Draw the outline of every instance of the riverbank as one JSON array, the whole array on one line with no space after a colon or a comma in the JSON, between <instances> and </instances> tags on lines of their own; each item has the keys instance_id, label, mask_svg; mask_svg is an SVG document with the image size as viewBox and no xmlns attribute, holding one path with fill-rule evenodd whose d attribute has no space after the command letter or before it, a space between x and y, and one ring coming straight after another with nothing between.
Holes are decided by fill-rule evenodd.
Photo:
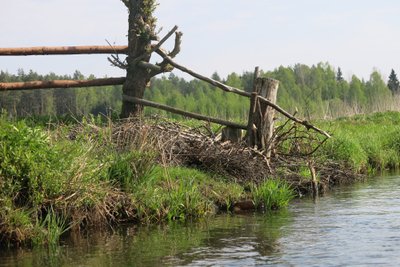
<instances>
[{"instance_id":1,"label":"riverbank","mask_svg":"<svg viewBox=\"0 0 400 267\"><path fill-rule=\"evenodd\" d=\"M138 120L126 121L114 123L110 120L101 121L93 117L78 123L45 123L26 121L10 121L3 117L0 120L0 209L0 246L26 246L46 244L51 245L57 244L63 233L96 227L125 223L149 223L176 220L184 221L207 216L223 211L240 209L237 203L250 203L255 210L278 209L287 205L294 194L288 183L280 179L265 179L261 182L238 182L229 177L213 171L198 170L195 165L189 166L180 164L165 151L170 149L169 144L177 145L177 135L162 128L168 125L177 130L178 125L158 122L145 122Z\"/></svg>"},{"instance_id":2,"label":"riverbank","mask_svg":"<svg viewBox=\"0 0 400 267\"><path fill-rule=\"evenodd\" d=\"M97 226L128 222L135 223L148 223L175 220L183 221L211 215L221 211L239 211L245 209L276 209L286 206L293 196L308 193L312 190L312 178L317 179L321 192L336 184L347 183L363 178L359 174L375 168L399 166L395 164L375 164L379 150L383 148L391 149L396 156L394 147L388 146L394 139L383 137L390 132L394 136L397 125L388 121L397 118L397 114L382 115L388 120L383 122L380 115L343 120L323 125L333 128L336 124L341 131L335 130L335 138L322 142L316 137L308 143L301 143L309 138L308 133L294 132L298 135L305 134L304 138L295 138L301 142L284 142L277 148L269 165L265 163L265 158L254 150L241 145L220 141L210 128L204 127L191 128L183 125L162 120L141 121L131 120L117 122L91 117L78 122L52 122L10 121L2 117L0 121L0 206L0 243L7 246L22 245L57 244L62 234ZM389 140L376 145L377 150L365 150L373 144L363 145L354 132L356 128L369 129L378 121L395 127L389 131L374 132L376 140ZM350 133L346 134L344 125L348 125ZM316 150L311 156L304 152ZM390 159L383 162L395 162L395 158ZM311 170L315 170L314 178Z\"/></svg>"}]
</instances>

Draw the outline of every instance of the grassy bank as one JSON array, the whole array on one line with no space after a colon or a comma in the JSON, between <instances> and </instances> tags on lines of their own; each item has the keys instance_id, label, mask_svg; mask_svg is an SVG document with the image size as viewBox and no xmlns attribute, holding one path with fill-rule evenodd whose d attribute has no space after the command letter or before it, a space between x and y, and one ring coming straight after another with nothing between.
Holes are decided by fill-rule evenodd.
<instances>
[{"instance_id":1,"label":"grassy bank","mask_svg":"<svg viewBox=\"0 0 400 267\"><path fill-rule=\"evenodd\" d=\"M345 118L341 118L331 122L321 122L320 126L331 131L334 138L328 141L320 152L320 155L326 157L339 161L344 161L354 168L358 171L371 172L385 170L397 170L400 166L400 113L396 112L386 112L384 113L377 113L369 115L361 115Z\"/></svg>"},{"instance_id":2,"label":"grassy bank","mask_svg":"<svg viewBox=\"0 0 400 267\"><path fill-rule=\"evenodd\" d=\"M274 175L265 175L258 160L253 161L254 156L243 150L232 152L233 148L207 143L203 139L195 141L197 137L186 131L187 144L176 140L181 130L172 125L173 131L163 136L165 129L155 121L138 124L122 123L116 124L110 120L99 117L84 118L79 123L73 120L66 120L54 122L40 120L11 121L2 116L0 120L0 211L0 246L57 244L61 236L66 233L95 226L122 223L151 223L175 220L184 221L208 216L220 211L236 211L247 208L265 210L284 208L294 196L293 190L301 186L303 180L309 183L311 178L310 169L303 163L272 166ZM329 122L320 122L320 127L333 133L333 137L324 144L308 162L333 162L335 171L343 172L346 167L352 172L366 173L378 170L400 168L400 114L392 112L340 119ZM325 169L316 168L317 179L321 180L328 176L328 185L334 177L329 168ZM302 181L292 180L294 174ZM188 148L194 155L188 155Z\"/></svg>"},{"instance_id":3,"label":"grassy bank","mask_svg":"<svg viewBox=\"0 0 400 267\"><path fill-rule=\"evenodd\" d=\"M149 135L147 126L142 127L139 134L128 137L118 132L111 121L97 118L84 119L79 123L44 123L28 121L10 121L4 117L0 117L0 207L0 246L57 244L61 235L68 232L95 226L126 222L144 223L174 220L186 220L207 216L221 210L232 210L236 204L249 199L254 206L262 210L283 208L294 195L287 183L275 177L271 177L259 183L238 183L222 175L174 165L158 149L157 138Z\"/></svg>"}]
</instances>

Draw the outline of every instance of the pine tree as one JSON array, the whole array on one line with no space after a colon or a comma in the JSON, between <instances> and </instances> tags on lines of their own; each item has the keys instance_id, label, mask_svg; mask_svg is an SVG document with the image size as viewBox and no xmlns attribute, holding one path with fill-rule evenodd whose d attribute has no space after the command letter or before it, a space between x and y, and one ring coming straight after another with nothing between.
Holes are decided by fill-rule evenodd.
<instances>
[{"instance_id":1,"label":"pine tree","mask_svg":"<svg viewBox=\"0 0 400 267\"><path fill-rule=\"evenodd\" d=\"M340 82L344 80L343 77L343 75L340 67L339 67L337 72L336 79L339 83Z\"/></svg>"},{"instance_id":2,"label":"pine tree","mask_svg":"<svg viewBox=\"0 0 400 267\"><path fill-rule=\"evenodd\" d=\"M393 95L399 93L400 89L400 84L396 74L394 70L392 68L389 78L387 86L391 91Z\"/></svg>"}]
</instances>

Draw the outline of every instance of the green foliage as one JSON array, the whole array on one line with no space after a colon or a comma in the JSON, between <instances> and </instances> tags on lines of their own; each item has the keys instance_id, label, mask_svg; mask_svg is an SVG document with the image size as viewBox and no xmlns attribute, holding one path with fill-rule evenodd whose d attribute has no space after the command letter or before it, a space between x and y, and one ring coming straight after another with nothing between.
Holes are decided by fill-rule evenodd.
<instances>
[{"instance_id":1,"label":"green foliage","mask_svg":"<svg viewBox=\"0 0 400 267\"><path fill-rule=\"evenodd\" d=\"M389 77L388 83L387 85L390 90L392 93L393 94L399 93L400 89L400 83L397 77L397 75L393 69L392 69L390 74Z\"/></svg>"},{"instance_id":2,"label":"green foliage","mask_svg":"<svg viewBox=\"0 0 400 267\"><path fill-rule=\"evenodd\" d=\"M335 136L335 137L327 141L323 149L323 153L329 158L339 161L350 163L356 170L360 170L366 167L368 160L367 154L366 153L360 144L359 141L347 136Z\"/></svg>"},{"instance_id":3,"label":"green foliage","mask_svg":"<svg viewBox=\"0 0 400 267\"><path fill-rule=\"evenodd\" d=\"M274 210L286 207L290 201L295 197L294 191L293 191L288 183L282 180L276 179L266 179L262 184L258 185L253 185L251 188L254 203L256 207L261 207L267 210Z\"/></svg>"},{"instance_id":4,"label":"green foliage","mask_svg":"<svg viewBox=\"0 0 400 267\"><path fill-rule=\"evenodd\" d=\"M60 192L61 182L58 178L58 171L63 168L63 163L60 159L61 155L59 150L51 148L49 136L45 132L38 128L33 128L29 127L22 121L15 123L9 123L4 118L0 118L0 175L4 180L3 189L5 194L18 196L18 200L22 203L29 203L33 204L41 202L47 196L51 196Z\"/></svg>"},{"instance_id":5,"label":"green foliage","mask_svg":"<svg viewBox=\"0 0 400 267\"><path fill-rule=\"evenodd\" d=\"M150 152L129 151L124 153L116 152L111 152L113 156L109 159L110 165L107 174L106 179L113 183L117 183L119 187L127 191L132 191L135 187L139 183L143 182L149 176L153 170L155 166L155 154Z\"/></svg>"},{"instance_id":6,"label":"green foliage","mask_svg":"<svg viewBox=\"0 0 400 267\"><path fill-rule=\"evenodd\" d=\"M220 181L221 177L217 179L210 174L205 173L195 169L180 167L173 167L163 168L158 166L153 171L146 181L136 187L136 190L133 192L140 220L149 221L176 220L185 220L193 218L206 216L215 212L214 204L227 206L243 197L245 189L237 184Z\"/></svg>"},{"instance_id":7,"label":"green foliage","mask_svg":"<svg viewBox=\"0 0 400 267\"><path fill-rule=\"evenodd\" d=\"M47 211L47 213L43 220L37 222L35 227L33 236L32 241L34 245L41 245L46 244L52 246L57 245L62 234L64 234L70 227L68 224L66 217L61 214L57 214L51 206Z\"/></svg>"},{"instance_id":8,"label":"green foliage","mask_svg":"<svg viewBox=\"0 0 400 267\"><path fill-rule=\"evenodd\" d=\"M397 112L386 112L384 113L376 113L369 115L361 115L345 118L341 118L331 123L322 123L322 127L331 127L334 134L333 138L327 142L320 152L320 156L324 156L336 160L342 160L348 162L356 169L376 169L380 170L385 169L395 169L399 168L400 162L400 138L398 133L400 132L400 114Z\"/></svg>"},{"instance_id":9,"label":"green foliage","mask_svg":"<svg viewBox=\"0 0 400 267\"><path fill-rule=\"evenodd\" d=\"M319 63L311 66L297 64L287 67L281 66L271 71L261 73L262 75L280 80L280 86L278 92L278 104L291 113L297 110L297 114L309 119L328 118L335 118L351 114L366 113L389 110L398 108L398 102L393 96L398 84L397 77L392 73L386 86L381 74L376 71L371 73L369 80L365 81L353 75L350 81L344 80L340 68L336 70L327 63ZM0 109L6 110L10 116L44 115L59 116L66 114L77 116L92 114L119 114L121 107L122 86L109 86L98 88L57 89L26 91L0 91ZM185 80L170 73L169 77L152 78L150 89L145 91L145 98L149 100L179 108L189 111L244 123L248 117L249 101L240 96L222 91L202 81L196 80ZM21 69L16 76L6 72L0 71L0 81L21 81L63 79L84 79L85 77L77 70L72 76L51 74L41 75L31 71L27 74ZM252 88L253 73L247 71L240 74L230 72L224 80L215 72L212 76L222 82L249 92ZM176 119L182 119L180 115L173 114L151 108L145 108L145 114L160 114ZM154 1L147 1L148 12L153 13Z\"/></svg>"}]
</instances>

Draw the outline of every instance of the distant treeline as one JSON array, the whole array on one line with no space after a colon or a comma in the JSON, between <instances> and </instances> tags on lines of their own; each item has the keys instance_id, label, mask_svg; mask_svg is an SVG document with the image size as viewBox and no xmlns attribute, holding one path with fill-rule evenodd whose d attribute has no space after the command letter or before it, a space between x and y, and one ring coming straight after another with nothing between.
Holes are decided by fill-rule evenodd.
<instances>
[{"instance_id":1,"label":"distant treeline","mask_svg":"<svg viewBox=\"0 0 400 267\"><path fill-rule=\"evenodd\" d=\"M296 111L301 115L310 118L329 118L364 113L400 109L399 82L393 70L389 77L389 81L385 82L379 72L373 71L367 81L353 75L350 81L344 80L340 68L336 69L326 63L320 63L311 67L302 64L286 67L282 66L270 72L262 72L263 76L274 78L280 81L280 85L278 93L278 104L292 113ZM11 116L48 115L58 115L69 114L82 115L114 112L118 114L121 107L121 86L108 86L99 88L52 89L17 91L0 91L0 109L5 110ZM204 82L195 79L188 81L171 74L169 76L153 79L150 86L145 95L146 99L191 111L217 117L239 121L246 121L250 102L245 98L216 89ZM69 79L94 79L94 76L84 77L78 70L71 76L66 75L60 76L51 73L47 75L40 75L33 71L26 72L19 70L17 76L1 70L0 75L0 82L10 82L40 80ZM221 78L216 72L211 77L228 85L248 91L252 91L253 72L248 71L241 74L231 73L225 78ZM146 108L146 113L159 113L166 114L165 112ZM168 114L171 118L177 115Z\"/></svg>"}]
</instances>

